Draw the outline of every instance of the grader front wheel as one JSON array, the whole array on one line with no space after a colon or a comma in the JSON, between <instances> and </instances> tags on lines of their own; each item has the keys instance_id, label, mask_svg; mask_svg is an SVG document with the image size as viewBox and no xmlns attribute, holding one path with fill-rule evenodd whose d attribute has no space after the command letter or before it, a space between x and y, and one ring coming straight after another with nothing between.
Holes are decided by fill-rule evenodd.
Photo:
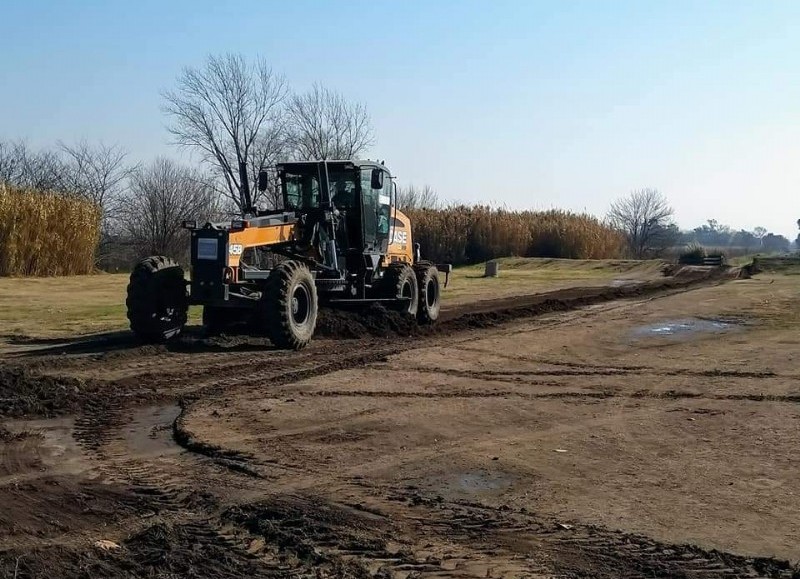
<instances>
[{"instance_id":1,"label":"grader front wheel","mask_svg":"<svg viewBox=\"0 0 800 579\"><path fill-rule=\"evenodd\" d=\"M182 330L187 321L188 307L186 284L183 268L170 258L162 256L152 256L142 260L133 268L127 290L126 307L131 329L139 339L149 342L162 342L177 336Z\"/></svg>"},{"instance_id":2,"label":"grader front wheel","mask_svg":"<svg viewBox=\"0 0 800 579\"><path fill-rule=\"evenodd\" d=\"M397 265L394 264L389 266L385 274L383 282L383 286L385 293L384 297L388 299L395 300L390 307L405 314L412 316L416 316L418 311L419 299L419 294L417 280L413 268L407 264Z\"/></svg>"},{"instance_id":3,"label":"grader front wheel","mask_svg":"<svg viewBox=\"0 0 800 579\"><path fill-rule=\"evenodd\" d=\"M419 292L419 304L417 314L417 319L420 324L432 324L438 319L440 311L440 286L437 267L431 265L415 267Z\"/></svg>"}]
</instances>

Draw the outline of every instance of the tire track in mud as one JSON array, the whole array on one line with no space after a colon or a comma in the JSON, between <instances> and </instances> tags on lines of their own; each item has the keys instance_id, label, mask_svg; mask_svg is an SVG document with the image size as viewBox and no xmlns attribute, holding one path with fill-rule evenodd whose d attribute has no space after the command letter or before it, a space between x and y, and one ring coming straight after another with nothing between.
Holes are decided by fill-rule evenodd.
<instances>
[{"instance_id":1,"label":"tire track in mud","mask_svg":"<svg viewBox=\"0 0 800 579\"><path fill-rule=\"evenodd\" d=\"M513 512L507 507L492 508L478 503L459 502L439 507L449 514L438 523L441 532L470 544L491 538L491 543L523 553L532 547L545 552L551 572L568 577L584 576L618 578L659 577L708 577L731 578L754 577L796 577L800 570L790 563L769 558L750 558L684 544L665 544L642 535L611 530L604 527L579 523L563 523L525 512ZM417 496L412 498L412 502L426 502Z\"/></svg>"},{"instance_id":2,"label":"tire track in mud","mask_svg":"<svg viewBox=\"0 0 800 579\"><path fill-rule=\"evenodd\" d=\"M342 559L359 565L365 577L390 577L396 574L425 574L438 577L592 577L607 578L672 577L751 578L756 577L795 578L800 570L788 562L767 558L749 558L687 544L666 544L643 536L580 523L565 523L522 510L514 511L505 506L490 507L477 503L444 501L439 497L425 497L407 488L391 492L381 499L371 498L369 505L332 502L320 496L296 495L275 495L255 503L235 505L222 514L222 520L240 530L240 541L247 542L258 536L260 548L287 552L320 566Z\"/></svg>"},{"instance_id":3,"label":"tire track in mud","mask_svg":"<svg viewBox=\"0 0 800 579\"><path fill-rule=\"evenodd\" d=\"M532 393L513 391L472 392L465 391L453 392L408 392L345 390L325 390L321 391L304 391L297 396L320 397L324 398L331 397L394 398L449 399L511 398L528 399L562 399L566 398L583 399L655 399L662 400L685 399L731 401L770 402L800 403L800 395L736 394L722 394L718 395L672 390L657 392L642 390L627 394L609 391L594 392L580 391L567 391ZM545 385L560 386L560 383L536 382L538 383L524 383L520 385Z\"/></svg>"},{"instance_id":4,"label":"tire track in mud","mask_svg":"<svg viewBox=\"0 0 800 579\"><path fill-rule=\"evenodd\" d=\"M800 376L792 374L778 374L772 371L753 371L716 369L702 370L697 370L677 368L666 370L644 366L604 367L600 366L594 367L587 366L564 369L493 371L463 370L443 368L429 368L420 366L404 367L404 369L420 373L433 374L444 374L464 378L471 378L483 380L506 381L512 381L517 377L523 378L528 377L621 376L629 375L638 376L664 376L668 377L677 376L735 378L779 378L798 379Z\"/></svg>"}]
</instances>

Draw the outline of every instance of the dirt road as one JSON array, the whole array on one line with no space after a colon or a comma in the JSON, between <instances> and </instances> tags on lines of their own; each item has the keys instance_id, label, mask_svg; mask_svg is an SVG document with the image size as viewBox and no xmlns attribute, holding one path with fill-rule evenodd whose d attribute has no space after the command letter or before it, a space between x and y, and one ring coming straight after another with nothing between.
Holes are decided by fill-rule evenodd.
<instances>
[{"instance_id":1,"label":"dirt road","mask_svg":"<svg viewBox=\"0 0 800 579\"><path fill-rule=\"evenodd\" d=\"M0 576L10 577L798 577L800 510L796 483L800 470L795 454L799 420L797 283L788 275L686 287L680 279L621 287L573 289L555 294L452 308L435 330L422 331L398 318L382 324L367 316L348 323L329 313L313 346L299 353L271 351L256 339L190 337L168 347L135 346L124 333L65 343L27 342L6 353L0 372L0 448ZM324 339L325 333L361 337L343 340Z\"/></svg>"}]
</instances>

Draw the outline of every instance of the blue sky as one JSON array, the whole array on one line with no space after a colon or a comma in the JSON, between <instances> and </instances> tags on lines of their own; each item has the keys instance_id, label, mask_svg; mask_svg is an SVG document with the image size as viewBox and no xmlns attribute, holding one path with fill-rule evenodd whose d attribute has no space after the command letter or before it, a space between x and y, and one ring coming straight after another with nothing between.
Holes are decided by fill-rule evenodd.
<instances>
[{"instance_id":1,"label":"blue sky","mask_svg":"<svg viewBox=\"0 0 800 579\"><path fill-rule=\"evenodd\" d=\"M6 0L0 25L0 138L25 139L34 147L83 138L122 144L136 161L164 154L180 157L164 128L160 90L171 88L182 67L202 64L207 54L229 52L264 56L298 91L320 82L368 105L378 137L370 156L385 159L401 183L430 184L449 200L503 204L515 208L568 208L603 215L613 199L635 188L656 187L669 197L681 227L694 227L709 218L747 229L760 225L794 238L800 216L800 2L567 1L290 2L112 1Z\"/></svg>"}]
</instances>

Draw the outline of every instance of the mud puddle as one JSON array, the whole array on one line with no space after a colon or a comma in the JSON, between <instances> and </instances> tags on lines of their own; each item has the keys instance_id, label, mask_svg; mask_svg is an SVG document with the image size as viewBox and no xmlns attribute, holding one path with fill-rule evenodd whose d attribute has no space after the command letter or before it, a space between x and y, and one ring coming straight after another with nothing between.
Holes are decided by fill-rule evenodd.
<instances>
[{"instance_id":1,"label":"mud puddle","mask_svg":"<svg viewBox=\"0 0 800 579\"><path fill-rule=\"evenodd\" d=\"M0 476L0 484L13 480L18 481L24 474L33 472L35 476L55 474L77 474L90 469L90 462L75 437L75 421L73 417L29 420L9 420L2 423L2 430L8 434L4 448Z\"/></svg>"},{"instance_id":2,"label":"mud puddle","mask_svg":"<svg viewBox=\"0 0 800 579\"><path fill-rule=\"evenodd\" d=\"M743 328L741 322L723 319L687 318L688 319L668 320L637 328L633 332L634 337L640 338L655 337L670 337L677 338L690 337L696 334L708 333L719 334L737 330Z\"/></svg>"},{"instance_id":3,"label":"mud puddle","mask_svg":"<svg viewBox=\"0 0 800 579\"><path fill-rule=\"evenodd\" d=\"M515 481L515 477L507 473L488 469L478 469L448 474L436 478L423 486L430 492L448 499L454 499L485 494L495 494L512 487Z\"/></svg>"},{"instance_id":4,"label":"mud puddle","mask_svg":"<svg viewBox=\"0 0 800 579\"><path fill-rule=\"evenodd\" d=\"M175 404L163 404L140 408L133 413L132 420L123 429L122 433L128 450L132 456L143 457L155 457L181 453L183 449L176 443L173 437L173 425L180 412L179 406Z\"/></svg>"}]
</instances>

